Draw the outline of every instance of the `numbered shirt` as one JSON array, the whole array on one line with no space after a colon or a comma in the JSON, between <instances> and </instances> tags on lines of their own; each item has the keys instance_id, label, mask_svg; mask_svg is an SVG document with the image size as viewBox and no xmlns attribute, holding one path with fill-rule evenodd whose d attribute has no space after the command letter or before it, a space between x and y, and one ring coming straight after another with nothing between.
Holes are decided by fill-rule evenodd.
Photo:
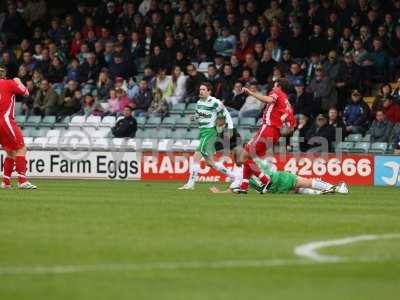
<instances>
[{"instance_id":1,"label":"numbered shirt","mask_svg":"<svg viewBox=\"0 0 400 300\"><path fill-rule=\"evenodd\" d=\"M14 119L15 111L15 95L29 95L28 91L25 86L17 84L14 80L0 80L0 117L3 117L7 119Z\"/></svg>"},{"instance_id":2,"label":"numbered shirt","mask_svg":"<svg viewBox=\"0 0 400 300\"><path fill-rule=\"evenodd\" d=\"M274 127L278 129L282 127L282 122L281 118L287 111L288 96L279 88L275 88L267 95L274 98L274 102L266 104L263 113L263 124Z\"/></svg>"},{"instance_id":3,"label":"numbered shirt","mask_svg":"<svg viewBox=\"0 0 400 300\"><path fill-rule=\"evenodd\" d=\"M198 120L199 124L199 128L212 128L216 127L216 122L217 118L223 116L227 124L228 129L233 129L233 123L231 117L229 113L221 101L216 98L212 97L207 97L209 99L205 100L200 99L196 105L196 116Z\"/></svg>"}]
</instances>

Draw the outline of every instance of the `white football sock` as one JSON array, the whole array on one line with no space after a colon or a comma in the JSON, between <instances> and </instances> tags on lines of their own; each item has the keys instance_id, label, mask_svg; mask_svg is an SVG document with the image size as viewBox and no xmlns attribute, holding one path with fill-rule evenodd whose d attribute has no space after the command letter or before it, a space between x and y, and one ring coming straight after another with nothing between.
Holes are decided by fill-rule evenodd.
<instances>
[{"instance_id":1,"label":"white football sock","mask_svg":"<svg viewBox=\"0 0 400 300\"><path fill-rule=\"evenodd\" d=\"M234 180L235 178L236 177L234 172L228 169L224 166L222 161L217 161L219 162L214 163L215 169L231 178L231 180Z\"/></svg>"},{"instance_id":2,"label":"white football sock","mask_svg":"<svg viewBox=\"0 0 400 300\"><path fill-rule=\"evenodd\" d=\"M299 194L316 195L321 195L322 192L318 190L307 188L298 188L297 191Z\"/></svg>"},{"instance_id":3,"label":"white football sock","mask_svg":"<svg viewBox=\"0 0 400 300\"><path fill-rule=\"evenodd\" d=\"M312 189L315 189L320 191L324 191L332 188L333 186L333 185L327 182L323 181L320 179L312 179Z\"/></svg>"},{"instance_id":4,"label":"white football sock","mask_svg":"<svg viewBox=\"0 0 400 300\"><path fill-rule=\"evenodd\" d=\"M190 172L190 176L186 184L187 185L193 187L194 187L200 168L200 164L195 162L194 162L191 167Z\"/></svg>"}]
</instances>

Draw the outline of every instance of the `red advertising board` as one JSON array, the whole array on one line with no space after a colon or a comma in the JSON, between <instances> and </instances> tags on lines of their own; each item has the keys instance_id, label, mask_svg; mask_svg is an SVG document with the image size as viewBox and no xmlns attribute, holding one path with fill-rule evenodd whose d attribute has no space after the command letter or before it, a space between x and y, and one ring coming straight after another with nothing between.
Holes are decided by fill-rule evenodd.
<instances>
[{"instance_id":1,"label":"red advertising board","mask_svg":"<svg viewBox=\"0 0 400 300\"><path fill-rule=\"evenodd\" d=\"M374 159L372 155L352 155L342 154L340 157L333 154L326 155L318 158L305 154L295 155L287 154L285 155L277 155L267 158L272 167L280 171L288 171L304 177L319 177L333 183L344 181L352 185L372 185L374 176L373 172L374 168ZM189 167L193 160L192 153L167 153L149 154L143 153L142 157L141 172L143 180L186 180L189 174ZM209 167L202 161L199 177L199 181L208 182L226 181L225 177L215 170ZM225 166L233 167L232 159L228 159Z\"/></svg>"}]
</instances>

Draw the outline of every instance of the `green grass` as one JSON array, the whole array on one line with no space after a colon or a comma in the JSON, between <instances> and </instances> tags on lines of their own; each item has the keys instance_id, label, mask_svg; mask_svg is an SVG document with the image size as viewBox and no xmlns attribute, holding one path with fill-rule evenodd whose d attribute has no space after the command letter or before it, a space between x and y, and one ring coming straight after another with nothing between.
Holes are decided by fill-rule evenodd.
<instances>
[{"instance_id":1,"label":"green grass","mask_svg":"<svg viewBox=\"0 0 400 300\"><path fill-rule=\"evenodd\" d=\"M213 195L207 191L209 185L200 184L196 191L177 191L178 183L90 181L35 181L41 189L36 191L0 191L0 300L27 299L72 299L76 300L129 299L306 299L395 299L400 293L400 239L371 241L320 250L321 254L340 255L355 259L351 262L328 264L311 263L300 265L292 250L297 246L308 242L368 234L400 233L400 206L399 189L391 188L353 187L349 196L249 195L245 196L227 195ZM85 272L34 274L27 272L36 266L98 266L106 264L119 264L116 270L98 269ZM212 262L272 261L277 259L295 263L281 266L265 266L209 267ZM356 262L359 256L385 259L380 261ZM15 271L16 266L24 268L20 274L4 274L5 267ZM152 267L157 262L175 264L176 268ZM195 262L193 269L187 266L187 262ZM137 269L121 269L126 264Z\"/></svg>"}]
</instances>

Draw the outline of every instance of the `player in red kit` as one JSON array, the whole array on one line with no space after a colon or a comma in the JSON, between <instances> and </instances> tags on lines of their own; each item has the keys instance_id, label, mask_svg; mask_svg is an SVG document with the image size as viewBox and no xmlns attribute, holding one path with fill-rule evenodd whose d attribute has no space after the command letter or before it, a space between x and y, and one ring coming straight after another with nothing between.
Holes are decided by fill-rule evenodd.
<instances>
[{"instance_id":1,"label":"player in red kit","mask_svg":"<svg viewBox=\"0 0 400 300\"><path fill-rule=\"evenodd\" d=\"M245 146L242 154L243 170L243 179L239 189L235 190L236 193L247 193L249 185L249 180L253 174L258 177L266 190L270 182L270 178L260 170L258 166L253 160L253 158L258 157L263 158L266 154L268 148L272 148L276 144L277 144L280 137L280 130L282 127L284 121L291 120L293 116L287 115L293 113L288 107L288 97L285 91L288 85L287 81L285 79L281 79L274 83L274 87L268 95L261 95L250 91L249 89L245 88L243 90L260 101L266 104L263 111L262 122L262 127L257 131L253 137Z\"/></svg>"},{"instance_id":2,"label":"player in red kit","mask_svg":"<svg viewBox=\"0 0 400 300\"><path fill-rule=\"evenodd\" d=\"M26 149L22 133L20 129L16 124L14 120L15 108L15 95L29 95L28 90L17 77L12 80L6 80L6 70L4 67L0 67L0 144L7 155L4 161L3 168L3 181L1 185L3 189L11 188L11 175L15 168L18 176L18 187L21 189L36 189L36 186L32 185L26 178L26 161L25 157L26 153Z\"/></svg>"}]
</instances>

